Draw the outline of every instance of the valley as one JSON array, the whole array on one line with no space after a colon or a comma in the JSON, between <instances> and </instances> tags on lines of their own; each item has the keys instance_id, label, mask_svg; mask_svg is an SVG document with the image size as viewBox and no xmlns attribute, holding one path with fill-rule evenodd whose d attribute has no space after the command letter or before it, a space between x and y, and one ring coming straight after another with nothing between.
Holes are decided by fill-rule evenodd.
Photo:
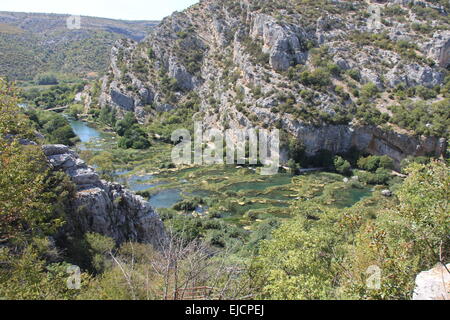
<instances>
[{"instance_id":1,"label":"valley","mask_svg":"<svg viewBox=\"0 0 450 320\"><path fill-rule=\"evenodd\" d=\"M110 155L111 162L107 165L114 169L109 174L108 179L123 184L133 191L149 199L150 204L164 218L179 215L202 219L217 219L246 231L251 232L269 221L281 222L292 217L290 207L301 198L340 208L350 208L362 199L371 197L374 188L358 181L344 182L345 176L323 172L306 173L300 176L295 176L288 172L266 177L260 175L255 167L217 165L213 166L199 166L164 169L160 165L171 162L170 153L172 146L161 142L154 143L148 150L127 152L127 161L123 157L125 151L117 147L118 136L92 128L88 123L77 120L68 120L71 126L81 141L75 148L101 173L105 164L101 159Z\"/></svg>"},{"instance_id":2,"label":"valley","mask_svg":"<svg viewBox=\"0 0 450 320\"><path fill-rule=\"evenodd\" d=\"M68 28L67 20L71 16L0 11L0 300L407 300L424 298L439 299L447 295L446 283L439 290L430 290L432 281L440 281L450 267L450 5L447 0L202 0L159 21L125 21L81 16L81 28ZM183 151L184 156L203 154L220 164L230 150L217 143L227 131L225 142L245 146L245 164L188 165L173 158L173 147L189 142L189 137L203 137ZM276 174L268 175L262 170L265 158L275 158ZM79 289L67 285L67 272L75 270ZM267 131L276 133L265 140L260 134ZM269 152L262 147L266 142L275 148ZM249 131L260 140L241 134ZM440 270L442 278L429 278Z\"/></svg>"}]
</instances>

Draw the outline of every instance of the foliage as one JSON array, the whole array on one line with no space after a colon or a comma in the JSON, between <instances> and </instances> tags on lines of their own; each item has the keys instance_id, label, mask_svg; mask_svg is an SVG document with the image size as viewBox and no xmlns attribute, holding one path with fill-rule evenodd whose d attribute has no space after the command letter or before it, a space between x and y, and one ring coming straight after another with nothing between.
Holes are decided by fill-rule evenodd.
<instances>
[{"instance_id":1,"label":"foliage","mask_svg":"<svg viewBox=\"0 0 450 320\"><path fill-rule=\"evenodd\" d=\"M253 275L262 289L259 297L273 299L410 299L413 293L415 277L420 272L431 268L437 263L449 263L450 241L448 237L450 230L448 206L450 180L448 174L449 166L439 160L427 165L414 164L408 170L409 176L396 193L396 199L378 198L376 206L373 199L369 199L354 207L346 209L333 209L302 200L292 207L297 216L294 220L283 224L273 235L273 239L262 243L260 255L253 263ZM381 269L380 288L368 287L368 281L373 267Z\"/></svg>"},{"instance_id":2,"label":"foliage","mask_svg":"<svg viewBox=\"0 0 450 320\"><path fill-rule=\"evenodd\" d=\"M0 170L0 241L4 242L13 239L19 241L36 234L48 234L55 231L63 222L62 212L56 210L69 194L71 188L68 182L64 177L51 174L47 165L45 156L39 146L21 144L21 139L32 138L34 135L30 121L23 115L22 111L17 105L18 101L14 89L4 82L0 81Z\"/></svg>"},{"instance_id":3,"label":"foliage","mask_svg":"<svg viewBox=\"0 0 450 320\"><path fill-rule=\"evenodd\" d=\"M352 174L351 167L351 163L339 156L336 156L334 160L334 165L337 172L346 176L348 176Z\"/></svg>"},{"instance_id":4,"label":"foliage","mask_svg":"<svg viewBox=\"0 0 450 320\"><path fill-rule=\"evenodd\" d=\"M43 134L44 134L46 142L53 144L63 144L69 146L73 146L77 141L78 143L78 138L71 127L67 119L63 116L59 114L52 112L29 108L25 112L33 122L37 130Z\"/></svg>"},{"instance_id":5,"label":"foliage","mask_svg":"<svg viewBox=\"0 0 450 320\"><path fill-rule=\"evenodd\" d=\"M58 84L58 80L56 76L53 74L41 74L37 76L35 81L37 85L56 85Z\"/></svg>"},{"instance_id":6,"label":"foliage","mask_svg":"<svg viewBox=\"0 0 450 320\"><path fill-rule=\"evenodd\" d=\"M371 172L376 172L379 168L386 169L393 169L393 161L387 156L371 156L367 157L363 157L358 160L358 167L364 170Z\"/></svg>"}]
</instances>

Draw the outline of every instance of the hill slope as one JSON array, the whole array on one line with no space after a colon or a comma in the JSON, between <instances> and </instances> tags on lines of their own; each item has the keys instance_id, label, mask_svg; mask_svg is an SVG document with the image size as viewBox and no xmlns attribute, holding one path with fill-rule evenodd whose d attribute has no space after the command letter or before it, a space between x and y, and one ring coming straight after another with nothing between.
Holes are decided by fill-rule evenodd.
<instances>
[{"instance_id":1,"label":"hill slope","mask_svg":"<svg viewBox=\"0 0 450 320\"><path fill-rule=\"evenodd\" d=\"M110 48L117 39L128 38L137 41L142 40L145 36L158 22L152 21L124 21L91 17L81 17L81 29L71 29L67 28L68 15L29 13L0 12L0 75L16 80L31 80L39 73L50 72L73 73L81 76L91 73L101 73L107 70Z\"/></svg>"},{"instance_id":2,"label":"hill slope","mask_svg":"<svg viewBox=\"0 0 450 320\"><path fill-rule=\"evenodd\" d=\"M352 146L378 154L387 154L400 162L406 155L441 154L445 149L445 140L437 138L419 138L420 135L446 137L449 124L448 94L450 86L448 75L450 39L449 7L446 1L387 1L373 1L372 9L367 2L290 0L286 1L227 1L205 0L181 13L176 13L165 19L144 42L120 41L114 47L109 75L104 81L100 106L113 106L122 111L133 111L141 121L164 121L164 111L193 107L199 110L198 119L203 119L207 127L226 128L258 127L271 128L277 127L300 140L309 155L324 149L337 153L347 152Z\"/></svg>"}]
</instances>

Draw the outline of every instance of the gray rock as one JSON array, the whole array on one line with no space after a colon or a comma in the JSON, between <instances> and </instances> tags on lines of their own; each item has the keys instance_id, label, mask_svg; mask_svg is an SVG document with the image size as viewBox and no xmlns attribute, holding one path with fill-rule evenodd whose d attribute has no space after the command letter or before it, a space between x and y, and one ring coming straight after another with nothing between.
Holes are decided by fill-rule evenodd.
<instances>
[{"instance_id":1,"label":"gray rock","mask_svg":"<svg viewBox=\"0 0 450 320\"><path fill-rule=\"evenodd\" d=\"M298 27L290 25L284 25L282 26L276 22L274 18L264 14L257 14L254 18L252 33L253 39L262 38L264 45L264 51L270 54L270 63L273 69L279 71L286 71L291 65L295 64L306 63L307 55L303 46L300 41L304 36L302 31Z\"/></svg>"},{"instance_id":2,"label":"gray rock","mask_svg":"<svg viewBox=\"0 0 450 320\"><path fill-rule=\"evenodd\" d=\"M390 197L394 194L389 190L383 190L382 189L381 194L386 197Z\"/></svg>"},{"instance_id":3,"label":"gray rock","mask_svg":"<svg viewBox=\"0 0 450 320\"><path fill-rule=\"evenodd\" d=\"M426 52L429 58L434 60L440 67L446 68L450 63L450 31L445 31L440 33L436 33L431 41L427 43L423 46L422 50Z\"/></svg>"},{"instance_id":4,"label":"gray rock","mask_svg":"<svg viewBox=\"0 0 450 320\"><path fill-rule=\"evenodd\" d=\"M42 148L45 155L49 157L49 156L60 155L67 153L69 153L69 147L68 147L64 145L44 145Z\"/></svg>"},{"instance_id":5,"label":"gray rock","mask_svg":"<svg viewBox=\"0 0 450 320\"><path fill-rule=\"evenodd\" d=\"M163 224L158 215L142 197L137 196L119 184L102 181L93 168L87 166L83 160L79 159L78 155L66 146L60 145L45 145L43 150L54 170L63 170L77 187L77 194L71 205L71 209L67 214L67 223L64 230L69 233L78 232L84 233L89 232L98 233L115 239L118 244L128 241L148 243L158 247L164 243L166 237Z\"/></svg>"},{"instance_id":6,"label":"gray rock","mask_svg":"<svg viewBox=\"0 0 450 320\"><path fill-rule=\"evenodd\" d=\"M116 90L112 89L110 93L111 98L113 103L120 107L121 108L128 111L134 111L135 102L134 99Z\"/></svg>"}]
</instances>

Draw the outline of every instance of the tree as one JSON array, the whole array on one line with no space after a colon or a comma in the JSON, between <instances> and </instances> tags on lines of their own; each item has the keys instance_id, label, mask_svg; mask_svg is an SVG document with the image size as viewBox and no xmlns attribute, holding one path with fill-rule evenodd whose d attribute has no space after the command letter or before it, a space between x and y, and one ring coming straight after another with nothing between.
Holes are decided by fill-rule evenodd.
<instances>
[{"instance_id":1,"label":"tree","mask_svg":"<svg viewBox=\"0 0 450 320\"><path fill-rule=\"evenodd\" d=\"M337 172L343 175L348 176L352 174L351 167L351 163L339 156L336 156L334 160L334 165Z\"/></svg>"},{"instance_id":2,"label":"tree","mask_svg":"<svg viewBox=\"0 0 450 320\"><path fill-rule=\"evenodd\" d=\"M409 175L404 183L396 193L398 204L381 210L376 220L369 221L357 235L354 253L348 256L349 265L343 281L343 289L351 298L360 297L371 299L411 299L417 274L433 267L437 264L447 264L450 259L450 229L448 209L448 200L450 196L450 179L448 174L449 166L442 161L434 161L428 165L414 164L406 170ZM382 271L379 290L370 290L366 285L366 279L360 276L373 264Z\"/></svg>"},{"instance_id":3,"label":"tree","mask_svg":"<svg viewBox=\"0 0 450 320\"><path fill-rule=\"evenodd\" d=\"M41 74L43 75L38 75L36 78L36 84L41 85L57 85L58 83L57 77L53 74Z\"/></svg>"},{"instance_id":4,"label":"tree","mask_svg":"<svg viewBox=\"0 0 450 320\"><path fill-rule=\"evenodd\" d=\"M97 166L97 170L99 171L103 178L110 180L112 180L116 170L116 168L114 164L114 158L112 154L108 152L103 152L91 158L91 162L95 164Z\"/></svg>"}]
</instances>

